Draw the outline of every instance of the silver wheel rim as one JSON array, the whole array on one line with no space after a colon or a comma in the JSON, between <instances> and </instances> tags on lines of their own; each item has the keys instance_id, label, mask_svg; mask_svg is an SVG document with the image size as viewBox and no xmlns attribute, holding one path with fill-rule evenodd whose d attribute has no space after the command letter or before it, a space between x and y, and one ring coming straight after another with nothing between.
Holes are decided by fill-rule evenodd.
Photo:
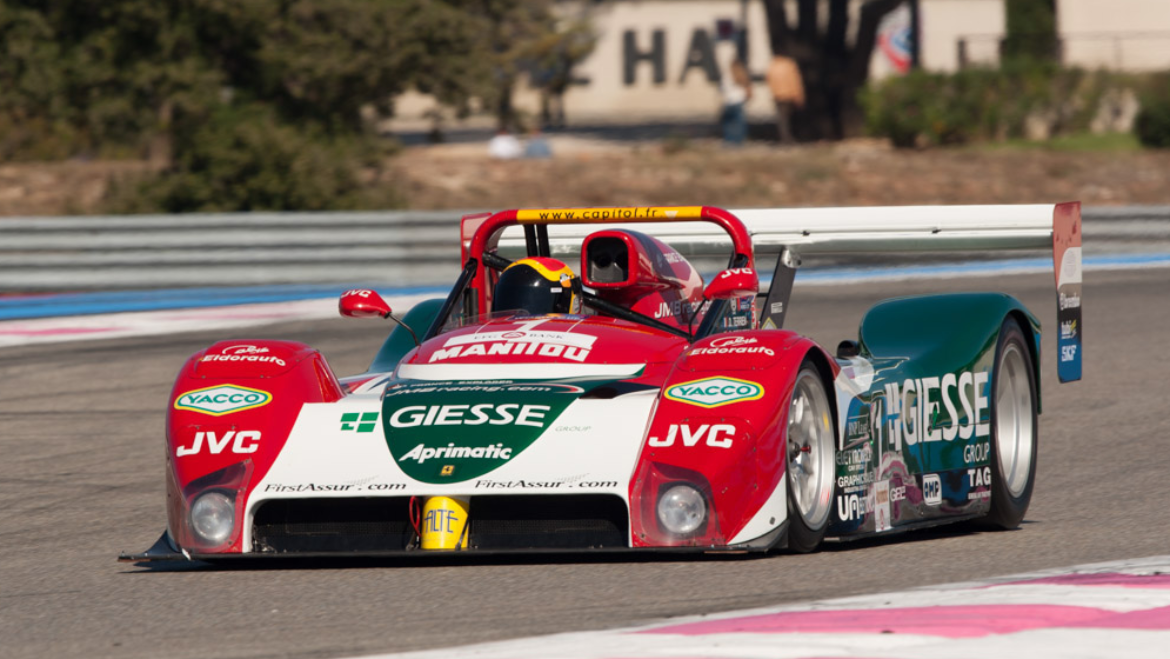
<instances>
[{"instance_id":1,"label":"silver wheel rim","mask_svg":"<svg viewBox=\"0 0 1170 659\"><path fill-rule=\"evenodd\" d=\"M827 522L832 505L833 463L834 440L827 397L820 379L812 371L802 371L795 385L788 415L787 438L788 455L787 466L795 506L806 526L816 531Z\"/></svg>"},{"instance_id":2,"label":"silver wheel rim","mask_svg":"<svg viewBox=\"0 0 1170 659\"><path fill-rule=\"evenodd\" d=\"M995 425L999 473L1011 497L1021 497L1027 486L1031 468L1034 439L1034 429L1032 421L1032 396L1027 361L1016 343L1007 343L1004 348L997 378L995 397L996 406Z\"/></svg>"}]
</instances>

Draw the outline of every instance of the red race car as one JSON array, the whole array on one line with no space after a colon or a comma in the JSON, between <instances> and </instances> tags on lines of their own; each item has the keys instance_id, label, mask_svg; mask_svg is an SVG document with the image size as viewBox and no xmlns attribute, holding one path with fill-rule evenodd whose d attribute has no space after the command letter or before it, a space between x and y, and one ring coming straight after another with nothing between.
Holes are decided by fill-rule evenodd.
<instances>
[{"instance_id":1,"label":"red race car","mask_svg":"<svg viewBox=\"0 0 1170 659\"><path fill-rule=\"evenodd\" d=\"M1028 508L1035 473L1039 406L1040 323L1017 299L995 292L901 298L879 303L863 317L858 338L830 351L782 326L800 253L1053 245L1061 307L1060 379L1080 378L1080 205L1051 206L727 211L709 207L560 209L521 210L471 216L462 221L463 269L448 297L417 304L397 323L365 374L340 380L312 347L288 341L238 340L220 342L188 358L174 386L167 422L168 530L152 549L123 559L230 559L277 556L422 554L433 552L633 550L718 551L815 550L825 537L858 538L973 518L1013 528ZM339 301L344 317L391 317L391 310L376 291L350 290ZM779 255L766 298L758 299L757 250ZM688 257L721 253L727 266L705 282ZM580 252L579 271L557 257Z\"/></svg>"}]
</instances>

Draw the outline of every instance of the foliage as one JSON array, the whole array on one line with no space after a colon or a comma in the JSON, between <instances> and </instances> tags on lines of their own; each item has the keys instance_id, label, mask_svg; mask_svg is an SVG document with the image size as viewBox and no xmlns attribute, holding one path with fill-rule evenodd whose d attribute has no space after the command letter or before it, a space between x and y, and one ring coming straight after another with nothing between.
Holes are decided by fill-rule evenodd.
<instances>
[{"instance_id":1,"label":"foliage","mask_svg":"<svg viewBox=\"0 0 1170 659\"><path fill-rule=\"evenodd\" d=\"M877 31L882 18L904 4L904 0L796 0L796 21L790 20L787 0L763 0L771 49L774 55L788 56L797 60L804 82L806 105L793 116L794 131L801 140L838 139L854 135L860 131L864 120L858 101L858 94L868 80L871 57L877 41ZM821 20L820 11L828 9L826 20ZM856 28L851 30L850 22L855 22Z\"/></svg>"},{"instance_id":2,"label":"foliage","mask_svg":"<svg viewBox=\"0 0 1170 659\"><path fill-rule=\"evenodd\" d=\"M1141 109L1135 121L1134 133L1143 146L1157 148L1170 148L1170 72L1152 76L1143 91Z\"/></svg>"},{"instance_id":3,"label":"foliage","mask_svg":"<svg viewBox=\"0 0 1170 659\"><path fill-rule=\"evenodd\" d=\"M119 212L205 212L275 210L336 210L378 205L395 205L392 192L374 198L362 182L362 168L375 168L383 155L368 142L349 136L330 135L322 129L303 124L296 127L281 121L266 106L255 105L218 111L176 144L176 163L162 176L126 194L114 205Z\"/></svg>"},{"instance_id":4,"label":"foliage","mask_svg":"<svg viewBox=\"0 0 1170 659\"><path fill-rule=\"evenodd\" d=\"M1005 0L1006 18L1006 35L1003 45L1002 58L1006 61L1039 61L1054 62L1059 59L1055 0Z\"/></svg>"},{"instance_id":5,"label":"foliage","mask_svg":"<svg viewBox=\"0 0 1170 659\"><path fill-rule=\"evenodd\" d=\"M888 79L867 89L862 100L871 134L887 137L898 147L961 144L1029 137L1029 128L1048 136L1069 135L1087 131L1098 112L1102 99L1108 90L1133 85L1128 76L1034 64L1020 65L1009 63L1000 69L974 68L951 74L916 71L906 76Z\"/></svg>"}]
</instances>

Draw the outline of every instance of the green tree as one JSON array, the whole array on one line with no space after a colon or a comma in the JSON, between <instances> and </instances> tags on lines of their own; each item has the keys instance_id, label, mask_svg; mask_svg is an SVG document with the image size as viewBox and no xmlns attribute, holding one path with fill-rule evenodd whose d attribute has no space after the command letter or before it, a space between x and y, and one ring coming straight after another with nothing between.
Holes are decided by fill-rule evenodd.
<instances>
[{"instance_id":1,"label":"green tree","mask_svg":"<svg viewBox=\"0 0 1170 659\"><path fill-rule=\"evenodd\" d=\"M791 57L798 61L805 87L806 105L793 119L794 129L802 139L836 139L861 134L866 123L857 95L868 80L871 56L876 44L877 29L882 18L902 4L904 0L827 0L796 0L797 21L791 22L787 9L787 0L763 0L767 19L770 44L773 54ZM855 16L857 23L854 39L848 39L850 21ZM820 21L821 9L828 9L827 21Z\"/></svg>"},{"instance_id":2,"label":"green tree","mask_svg":"<svg viewBox=\"0 0 1170 659\"><path fill-rule=\"evenodd\" d=\"M1059 42L1057 33L1055 0L1005 0L1006 18L1006 36L1002 45L1001 58L1006 62L1018 61L1029 62L1055 62L1059 60Z\"/></svg>"}]
</instances>

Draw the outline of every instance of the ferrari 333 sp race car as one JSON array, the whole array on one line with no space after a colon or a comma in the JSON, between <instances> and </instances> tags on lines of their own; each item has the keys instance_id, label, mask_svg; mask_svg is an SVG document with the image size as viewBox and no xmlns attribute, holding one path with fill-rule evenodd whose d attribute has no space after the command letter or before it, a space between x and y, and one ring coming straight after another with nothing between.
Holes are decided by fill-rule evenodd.
<instances>
[{"instance_id":1,"label":"ferrari 333 sp race car","mask_svg":"<svg viewBox=\"0 0 1170 659\"><path fill-rule=\"evenodd\" d=\"M907 297L880 302L864 315L857 338L830 351L783 326L800 254L1053 246L1059 305L1059 379L1080 378L1080 205L1068 205L728 211L712 207L535 209L466 216L461 223L462 271L448 297L414 305L393 329L365 374L339 379L315 349L290 341L236 340L219 342L187 359L174 385L167 422L167 530L150 550L121 558L215 560L281 556L422 555L428 552L563 551L814 551L826 538L853 539L969 519L1008 529L1020 524L1033 493L1040 409L1040 323L1017 299L997 292ZM342 316L391 318L391 309L375 291L359 288L340 297ZM721 254L728 266L705 282L690 259ZM761 297L756 258L777 254L768 293ZM557 258L580 253L579 275Z\"/></svg>"}]
</instances>

